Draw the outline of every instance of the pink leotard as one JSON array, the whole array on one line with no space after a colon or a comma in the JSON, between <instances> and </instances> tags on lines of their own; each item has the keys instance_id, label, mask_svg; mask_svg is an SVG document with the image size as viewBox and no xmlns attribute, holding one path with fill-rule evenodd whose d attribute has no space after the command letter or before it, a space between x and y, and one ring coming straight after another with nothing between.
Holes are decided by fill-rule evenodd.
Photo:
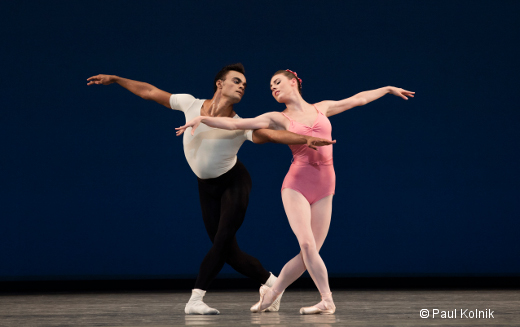
<instances>
[{"instance_id":1,"label":"pink leotard","mask_svg":"<svg viewBox=\"0 0 520 327\"><path fill-rule=\"evenodd\" d=\"M332 145L317 147L318 151L310 148L305 144L289 145L293 155L293 161L282 185L282 190L286 188L292 189L302 194L307 200L311 204L335 192L335 174L333 166ZM291 121L288 130L294 133L327 139L331 141L331 134L332 128L329 119L313 105L318 112L318 115L313 125L310 127L293 120L283 112L282 114Z\"/></svg>"}]
</instances>

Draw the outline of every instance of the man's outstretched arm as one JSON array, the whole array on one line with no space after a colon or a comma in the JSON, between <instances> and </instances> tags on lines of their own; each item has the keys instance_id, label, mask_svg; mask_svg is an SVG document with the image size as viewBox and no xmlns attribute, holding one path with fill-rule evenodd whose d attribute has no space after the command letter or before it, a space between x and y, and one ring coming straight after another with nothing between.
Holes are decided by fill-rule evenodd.
<instances>
[{"instance_id":1,"label":"man's outstretched arm","mask_svg":"<svg viewBox=\"0 0 520 327\"><path fill-rule=\"evenodd\" d=\"M333 144L337 142L334 139L333 141L314 137L310 136L297 134L284 130L261 129L253 130L253 142L257 144L261 144L269 142L273 143L288 144L307 144L307 146L316 150L316 146L323 146Z\"/></svg>"},{"instance_id":2,"label":"man's outstretched arm","mask_svg":"<svg viewBox=\"0 0 520 327\"><path fill-rule=\"evenodd\" d=\"M100 75L93 76L87 79L88 82L87 85L99 84L104 85L108 85L114 83L116 83L125 88L134 94L146 100L151 100L170 108L170 104L169 101L171 94L160 89L150 84L143 82L128 79L120 77L115 75L111 75L99 74Z\"/></svg>"}]
</instances>

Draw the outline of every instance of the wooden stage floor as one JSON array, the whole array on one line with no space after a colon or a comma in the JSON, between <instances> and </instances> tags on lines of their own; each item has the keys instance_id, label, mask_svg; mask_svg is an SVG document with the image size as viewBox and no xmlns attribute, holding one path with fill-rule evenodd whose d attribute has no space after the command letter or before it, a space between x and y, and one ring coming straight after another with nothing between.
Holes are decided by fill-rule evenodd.
<instances>
[{"instance_id":1,"label":"wooden stage floor","mask_svg":"<svg viewBox=\"0 0 520 327\"><path fill-rule=\"evenodd\" d=\"M184 314L184 306L189 297L190 292L150 292L72 293L7 294L0 294L0 326L130 326L230 326L234 327L245 326L444 326L520 326L520 290L341 290L333 292L337 310L335 315L326 316L322 315L304 316L299 314L299 307L311 305L319 301L318 291L290 289L283 296L280 312L255 314L249 312L249 307L258 300L258 292L246 291L209 291L205 298L205 302L221 311L219 316L188 316ZM429 310L429 318L420 318L420 312L423 308ZM470 318L475 311L482 316ZM433 318L435 308L440 311ZM440 317L445 310L446 318Z\"/></svg>"}]
</instances>

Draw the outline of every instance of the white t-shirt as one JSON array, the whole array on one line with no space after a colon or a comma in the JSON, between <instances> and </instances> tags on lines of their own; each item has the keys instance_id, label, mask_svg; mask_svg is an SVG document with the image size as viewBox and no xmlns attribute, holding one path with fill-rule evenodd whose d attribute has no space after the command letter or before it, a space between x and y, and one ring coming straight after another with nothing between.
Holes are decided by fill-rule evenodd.
<instances>
[{"instance_id":1,"label":"white t-shirt","mask_svg":"<svg viewBox=\"0 0 520 327\"><path fill-rule=\"evenodd\" d=\"M190 127L184 132L183 143L184 151L186 159L192 170L199 178L204 179L214 178L220 176L230 170L235 164L237 160L237 152L245 140L252 140L252 130L226 130L213 128L201 123L192 137ZM187 122L199 116L204 100L197 99L188 94L172 94L170 98L170 105L172 109L183 111ZM237 114L232 118L241 119Z\"/></svg>"}]
</instances>

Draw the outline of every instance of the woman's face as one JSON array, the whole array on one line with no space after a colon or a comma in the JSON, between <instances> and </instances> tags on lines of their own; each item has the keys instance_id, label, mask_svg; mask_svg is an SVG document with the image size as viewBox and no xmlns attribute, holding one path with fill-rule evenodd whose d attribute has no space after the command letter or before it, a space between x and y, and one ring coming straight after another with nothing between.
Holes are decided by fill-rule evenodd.
<instances>
[{"instance_id":1,"label":"woman's face","mask_svg":"<svg viewBox=\"0 0 520 327\"><path fill-rule=\"evenodd\" d=\"M271 80L270 86L272 94L276 101L280 103L283 103L291 96L295 90L294 86L296 83L296 79L290 80L284 75L282 74L278 74L273 76Z\"/></svg>"}]
</instances>

